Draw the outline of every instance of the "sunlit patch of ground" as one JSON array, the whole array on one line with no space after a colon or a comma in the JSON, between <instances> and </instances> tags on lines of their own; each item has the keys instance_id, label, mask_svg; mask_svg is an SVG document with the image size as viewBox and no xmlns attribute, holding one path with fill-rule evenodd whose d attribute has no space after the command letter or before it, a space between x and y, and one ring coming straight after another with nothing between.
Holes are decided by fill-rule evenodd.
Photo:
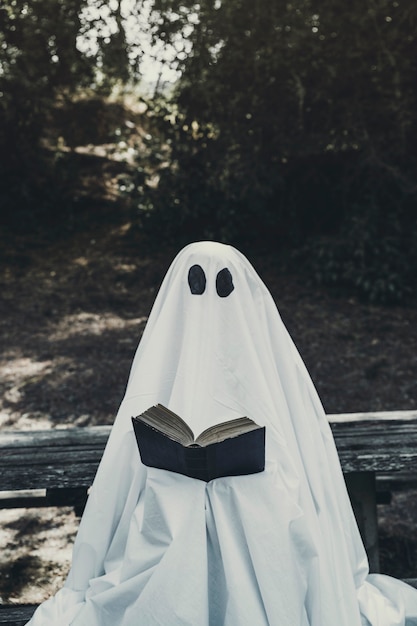
<instances>
[{"instance_id":1,"label":"sunlit patch of ground","mask_svg":"<svg viewBox=\"0 0 417 626\"><path fill-rule=\"evenodd\" d=\"M70 566L72 547L79 521L70 508L63 508L0 510L0 602L9 603L39 603L51 596L62 587Z\"/></svg>"},{"instance_id":2,"label":"sunlit patch of ground","mask_svg":"<svg viewBox=\"0 0 417 626\"><path fill-rule=\"evenodd\" d=\"M49 420L44 417L35 422L30 419L30 415L25 414L20 411L15 412L12 408L20 402L24 394L25 386L29 384L38 382L51 372L53 362L49 360L41 362L25 357L13 356L6 353L0 361L0 378L4 390L3 394L0 398L0 427L4 426L11 423L15 425L19 421L21 425L29 429L36 428L46 428L50 426Z\"/></svg>"},{"instance_id":3,"label":"sunlit patch of ground","mask_svg":"<svg viewBox=\"0 0 417 626\"><path fill-rule=\"evenodd\" d=\"M147 322L147 316L126 320L119 316L109 313L97 314L93 313L81 312L65 316L60 320L52 331L49 337L51 341L61 341L79 335L84 335L88 334L98 336L110 330L131 330L133 335L136 329Z\"/></svg>"}]
</instances>

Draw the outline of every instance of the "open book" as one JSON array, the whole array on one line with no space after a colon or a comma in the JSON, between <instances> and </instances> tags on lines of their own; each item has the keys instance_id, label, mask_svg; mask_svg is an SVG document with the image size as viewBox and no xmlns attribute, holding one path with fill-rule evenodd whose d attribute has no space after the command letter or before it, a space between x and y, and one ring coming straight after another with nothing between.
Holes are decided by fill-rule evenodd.
<instances>
[{"instance_id":1,"label":"open book","mask_svg":"<svg viewBox=\"0 0 417 626\"><path fill-rule=\"evenodd\" d=\"M259 426L246 416L212 426L204 431L196 438L190 428L182 418L160 404L158 404L136 417L132 417L132 421L141 459L144 465L172 471L194 478L206 481L225 476L250 474L263 471L265 466L265 428Z\"/></svg>"}]
</instances>

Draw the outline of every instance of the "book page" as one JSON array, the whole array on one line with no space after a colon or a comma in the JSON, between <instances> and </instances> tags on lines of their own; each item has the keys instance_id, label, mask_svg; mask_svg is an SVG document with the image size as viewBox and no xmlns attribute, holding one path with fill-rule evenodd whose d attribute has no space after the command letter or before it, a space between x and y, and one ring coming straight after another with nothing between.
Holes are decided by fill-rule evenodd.
<instances>
[{"instance_id":1,"label":"book page","mask_svg":"<svg viewBox=\"0 0 417 626\"><path fill-rule=\"evenodd\" d=\"M254 421L247 417L238 418L212 426L204 430L196 439L196 443L202 446L204 446L233 437L237 436L246 432L258 429L259 427Z\"/></svg>"},{"instance_id":2,"label":"book page","mask_svg":"<svg viewBox=\"0 0 417 626\"><path fill-rule=\"evenodd\" d=\"M141 420L150 426L163 433L172 439L184 445L188 445L194 442L194 435L191 429L182 418L162 405L159 404L148 409L136 419Z\"/></svg>"}]
</instances>

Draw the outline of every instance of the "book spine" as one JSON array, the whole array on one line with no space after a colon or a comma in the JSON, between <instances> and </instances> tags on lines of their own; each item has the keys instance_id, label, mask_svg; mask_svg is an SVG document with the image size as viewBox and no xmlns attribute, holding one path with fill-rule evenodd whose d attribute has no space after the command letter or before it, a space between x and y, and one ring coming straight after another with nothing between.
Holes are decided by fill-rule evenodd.
<instances>
[{"instance_id":1,"label":"book spine","mask_svg":"<svg viewBox=\"0 0 417 626\"><path fill-rule=\"evenodd\" d=\"M188 476L194 478L208 482L209 478L207 463L207 448L198 446L191 446L183 448L184 456L184 469L183 473Z\"/></svg>"}]
</instances>

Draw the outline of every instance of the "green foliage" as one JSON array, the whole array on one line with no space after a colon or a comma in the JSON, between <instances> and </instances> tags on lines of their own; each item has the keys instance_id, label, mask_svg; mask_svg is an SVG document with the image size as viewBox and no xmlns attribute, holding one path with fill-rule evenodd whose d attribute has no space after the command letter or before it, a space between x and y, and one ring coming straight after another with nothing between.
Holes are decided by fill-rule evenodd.
<instances>
[{"instance_id":1,"label":"green foliage","mask_svg":"<svg viewBox=\"0 0 417 626\"><path fill-rule=\"evenodd\" d=\"M101 0L3 0L0 9L0 146L7 157L0 172L1 216L32 228L41 213L57 212L74 203L73 190L78 171L52 141L49 128L58 103L68 111L76 93L92 88L99 99L113 88L138 79L145 38L176 52L170 63L182 74L168 101L162 95L149 104L148 115L152 130L135 145L136 169L127 168L120 178L120 191L128 197L138 223L150 235L182 242L204 237L283 250L303 250L308 261L304 266L321 283L344 285L375 301L395 301L411 295L417 271L416 183L417 103L417 5L411 0L354 0L350 2L323 0L256 0L153 0L152 24L144 25L143 16L151 4ZM85 121L81 116L67 128L74 130L66 145L73 147ZM76 111L98 104L92 98ZM103 119L100 112L95 121L95 131Z\"/></svg>"},{"instance_id":2,"label":"green foliage","mask_svg":"<svg viewBox=\"0 0 417 626\"><path fill-rule=\"evenodd\" d=\"M213 236L237 242L245 238L266 245L307 247L315 259L316 275L324 282L340 281L376 301L405 298L417 267L410 239L415 230L416 172L417 48L417 5L411 0L373 0L348 2L324 0L296 0L287 3L264 0L202 0L198 4L173 0L155 0L159 35L174 43L181 33L188 32L190 54L177 56L182 75L174 97L177 109L171 140L172 169L164 169L152 203L154 220L172 236Z\"/></svg>"},{"instance_id":3,"label":"green foliage","mask_svg":"<svg viewBox=\"0 0 417 626\"><path fill-rule=\"evenodd\" d=\"M337 289L354 291L365 300L377 303L393 303L410 299L415 297L414 288L416 281L416 257L417 229L406 232L402 225L400 216L395 213L371 216L363 207L355 207L343 226L340 236L335 238L325 238L314 241L298 258L303 264L309 265L309 272L318 284L325 284Z\"/></svg>"},{"instance_id":4,"label":"green foliage","mask_svg":"<svg viewBox=\"0 0 417 626\"><path fill-rule=\"evenodd\" d=\"M0 7L0 149L4 157L0 174L0 199L3 223L32 229L42 213L63 211L66 204L73 202L67 184L67 177L61 165L60 153L50 141L49 125L58 100L68 101L77 92L100 82L101 91L108 91L116 80L127 80L130 75L123 26L120 21L120 3L109 15L119 27L113 30L109 37L98 37L96 45L81 51L79 44L80 33L88 39L86 31L93 26L83 15L83 9L92 4L90 0L4 0ZM98 0L94 3L97 14L104 3Z\"/></svg>"},{"instance_id":5,"label":"green foliage","mask_svg":"<svg viewBox=\"0 0 417 626\"><path fill-rule=\"evenodd\" d=\"M18 141L23 141L29 145L34 144L39 137L43 119L57 88L71 88L92 80L92 64L79 53L75 44L79 27L78 12L80 8L81 0L73 0L69 2L61 0L35 0L29 3L24 0L9 0L2 4L0 11L0 82L2 121L0 130L3 134L2 138L11 154L13 145Z\"/></svg>"}]
</instances>

